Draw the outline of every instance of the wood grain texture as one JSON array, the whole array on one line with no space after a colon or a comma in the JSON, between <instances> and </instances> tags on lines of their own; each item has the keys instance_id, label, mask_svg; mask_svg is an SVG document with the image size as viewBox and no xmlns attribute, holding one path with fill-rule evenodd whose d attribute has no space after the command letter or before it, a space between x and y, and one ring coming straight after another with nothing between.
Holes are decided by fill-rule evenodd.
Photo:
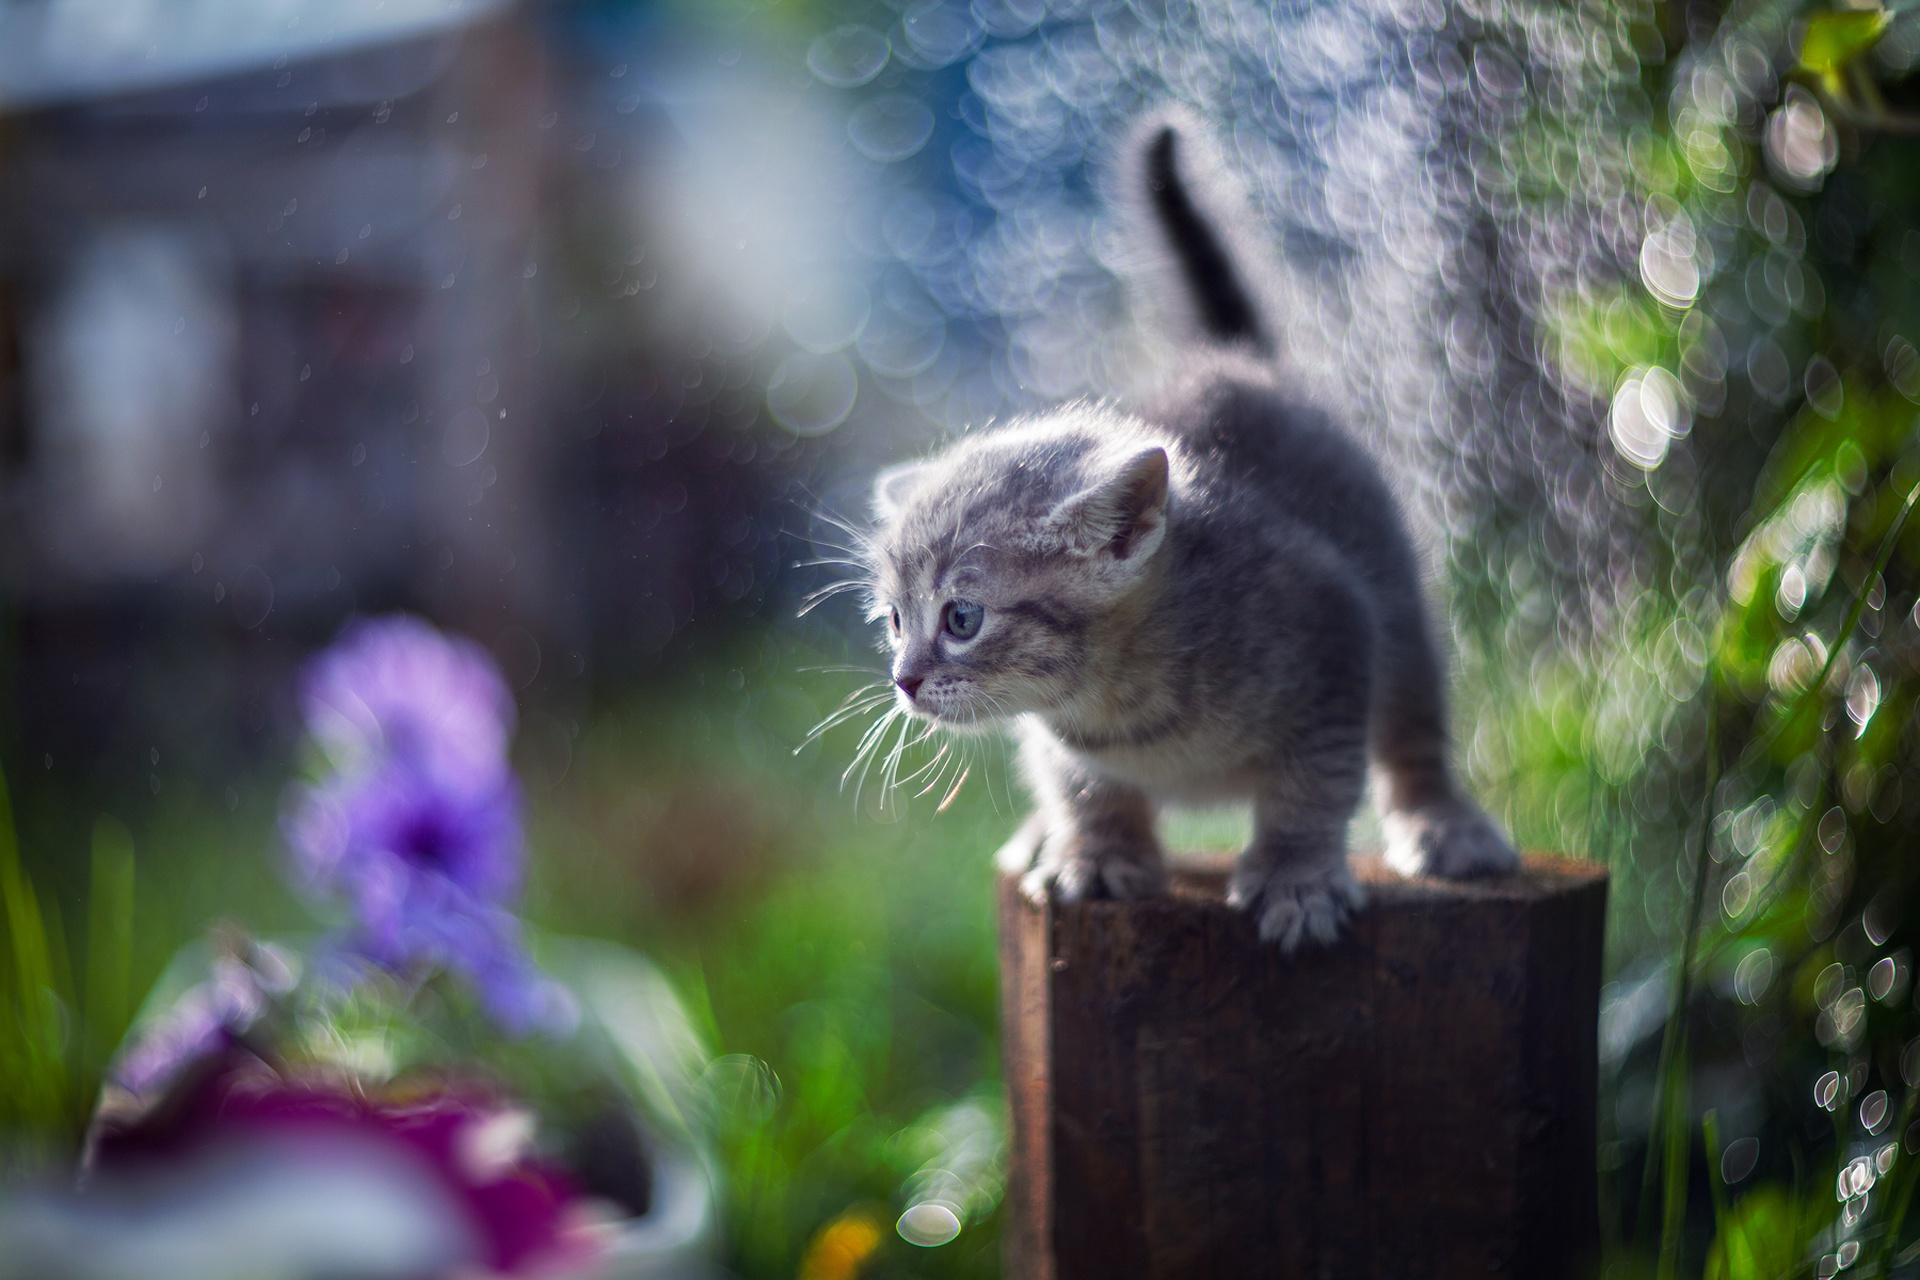
<instances>
[{"instance_id":1,"label":"wood grain texture","mask_svg":"<svg viewBox=\"0 0 1920 1280\"><path fill-rule=\"evenodd\" d=\"M1256 940L1251 921L1223 904L1224 869L1180 873L1170 896L1142 902L1034 906L1003 880L1000 899L1004 1035L1013 1147L1004 1222L1009 1274L1017 1280L1072 1280L1222 1276L1366 1280L1507 1276L1538 1280L1585 1274L1597 1243L1595 1168L1596 1039L1606 873L1590 864L1530 856L1521 875L1474 882L1403 881L1371 862L1356 863L1370 902L1339 945L1286 958Z\"/></svg>"}]
</instances>

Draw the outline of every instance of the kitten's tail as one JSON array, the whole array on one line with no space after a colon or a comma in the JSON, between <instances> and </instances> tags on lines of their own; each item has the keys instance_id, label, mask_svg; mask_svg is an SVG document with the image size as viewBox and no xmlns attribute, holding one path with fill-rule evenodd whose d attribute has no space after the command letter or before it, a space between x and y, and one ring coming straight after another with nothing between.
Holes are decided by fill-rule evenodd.
<instances>
[{"instance_id":1,"label":"kitten's tail","mask_svg":"<svg viewBox=\"0 0 1920 1280\"><path fill-rule=\"evenodd\" d=\"M1149 252L1143 270L1158 317L1185 338L1208 344L1240 347L1271 358L1276 352L1273 331L1250 267L1261 259L1245 242L1235 212L1245 202L1190 116L1177 112L1161 112L1145 120L1133 133L1125 172L1126 203L1134 209L1135 241Z\"/></svg>"}]
</instances>

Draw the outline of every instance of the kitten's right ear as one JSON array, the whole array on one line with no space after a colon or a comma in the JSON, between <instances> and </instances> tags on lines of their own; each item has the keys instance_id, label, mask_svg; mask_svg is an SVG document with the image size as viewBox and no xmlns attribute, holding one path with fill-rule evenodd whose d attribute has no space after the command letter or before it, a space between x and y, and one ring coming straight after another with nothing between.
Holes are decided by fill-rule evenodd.
<instances>
[{"instance_id":1,"label":"kitten's right ear","mask_svg":"<svg viewBox=\"0 0 1920 1280\"><path fill-rule=\"evenodd\" d=\"M1166 530L1170 483L1168 454L1158 446L1140 451L1109 476L1064 502L1049 516L1049 523L1062 535L1073 552L1084 555L1103 554L1116 561L1145 560L1159 547Z\"/></svg>"},{"instance_id":2,"label":"kitten's right ear","mask_svg":"<svg viewBox=\"0 0 1920 1280\"><path fill-rule=\"evenodd\" d=\"M885 469L876 477L872 498L872 509L875 519L882 524L891 522L919 488L932 469L932 464L924 462L913 462Z\"/></svg>"}]
</instances>

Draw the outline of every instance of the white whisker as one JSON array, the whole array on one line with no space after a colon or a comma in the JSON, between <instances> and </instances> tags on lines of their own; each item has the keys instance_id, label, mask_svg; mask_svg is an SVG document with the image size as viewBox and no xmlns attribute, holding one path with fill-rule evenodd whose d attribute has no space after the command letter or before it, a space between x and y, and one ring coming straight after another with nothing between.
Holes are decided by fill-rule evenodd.
<instances>
[{"instance_id":1,"label":"white whisker","mask_svg":"<svg viewBox=\"0 0 1920 1280\"><path fill-rule=\"evenodd\" d=\"M936 812L945 812L950 805L954 802L971 773L971 765L961 769L951 788L940 802L936 808Z\"/></svg>"}]
</instances>

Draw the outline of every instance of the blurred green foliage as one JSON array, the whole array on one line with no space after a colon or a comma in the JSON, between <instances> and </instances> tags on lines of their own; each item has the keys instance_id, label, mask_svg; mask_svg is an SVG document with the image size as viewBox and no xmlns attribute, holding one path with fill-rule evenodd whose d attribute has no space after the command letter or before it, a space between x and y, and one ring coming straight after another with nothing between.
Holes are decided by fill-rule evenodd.
<instances>
[{"instance_id":1,"label":"blurred green foliage","mask_svg":"<svg viewBox=\"0 0 1920 1280\"><path fill-rule=\"evenodd\" d=\"M1645 566L1613 629L1586 652L1556 650L1515 671L1498 609L1467 656L1479 730L1472 757L1524 839L1589 850L1617 868L1611 955L1621 1002L1639 980L1665 985L1665 1025L1637 1024L1620 1002L1603 1109L1609 1275L1813 1276L1913 1274L1909 1205L1920 1132L1908 1130L1920 1075L1911 980L1920 781L1913 724L1920 693L1920 524L1908 519L1920 487L1920 384L1913 248L1920 243L1920 117L1913 114L1915 15L1903 7L1670 4L1607 10L1636 27L1637 90L1654 109L1630 134L1611 190L1640 245L1637 273L1590 279L1551 302L1545 349L1570 385L1594 396L1619 457L1617 498L1642 513ZM1554 112L1542 107L1513 131L1521 185L1545 201L1564 197L1550 162ZM1715 1107L1738 1116L1738 1159L1702 1118Z\"/></svg>"},{"instance_id":2,"label":"blurred green foliage","mask_svg":"<svg viewBox=\"0 0 1920 1280\"><path fill-rule=\"evenodd\" d=\"M734 1267L747 1276L793 1276L818 1242L865 1238L855 1223L876 1219L884 1227L860 1263L864 1275L997 1275L997 1161L972 1173L975 1220L950 1245L917 1249L892 1230L917 1172L943 1157L937 1130L970 1103L999 1121L995 917L990 854L1015 822L1004 760L984 757L945 812L933 812L945 794L881 796L870 784L856 801L839 780L865 724L851 724L795 751L855 680L788 641L748 642L689 671L673 693L615 705L583 727L568 777L537 810L531 914L553 929L635 938L673 976L717 1056L711 1069Z\"/></svg>"}]
</instances>

